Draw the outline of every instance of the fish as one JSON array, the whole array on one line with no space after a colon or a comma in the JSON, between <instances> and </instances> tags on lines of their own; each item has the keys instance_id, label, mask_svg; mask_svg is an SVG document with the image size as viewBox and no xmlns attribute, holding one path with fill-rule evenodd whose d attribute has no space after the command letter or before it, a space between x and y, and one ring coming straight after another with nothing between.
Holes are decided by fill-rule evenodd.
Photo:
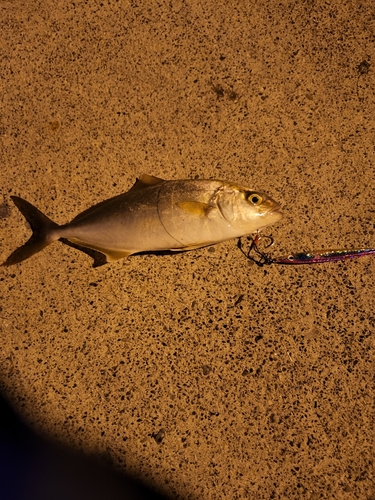
<instances>
[{"instance_id":1,"label":"fish","mask_svg":"<svg viewBox=\"0 0 375 500\"><path fill-rule=\"evenodd\" d=\"M11 197L16 206L29 223L33 232L29 240L13 252L2 265L7 266L19 263L31 257L57 240L64 239L76 245L101 252L105 257L106 262L113 262L140 252L175 251L191 250L219 243L234 238L255 232L280 220L282 216L279 204L266 194L231 182L213 179L166 180L148 175L142 175L127 192L101 202L82 212L66 225L58 225L27 201L17 196Z\"/></svg>"}]
</instances>

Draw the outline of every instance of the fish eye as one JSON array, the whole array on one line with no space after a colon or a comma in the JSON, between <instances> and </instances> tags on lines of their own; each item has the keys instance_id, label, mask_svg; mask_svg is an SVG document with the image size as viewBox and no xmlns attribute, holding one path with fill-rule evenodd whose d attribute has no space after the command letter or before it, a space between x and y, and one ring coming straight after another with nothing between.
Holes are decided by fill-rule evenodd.
<instances>
[{"instance_id":1,"label":"fish eye","mask_svg":"<svg viewBox=\"0 0 375 500\"><path fill-rule=\"evenodd\" d=\"M262 202L263 201L261 196L259 194L250 192L248 193L247 194L246 199L255 205L260 205Z\"/></svg>"}]
</instances>

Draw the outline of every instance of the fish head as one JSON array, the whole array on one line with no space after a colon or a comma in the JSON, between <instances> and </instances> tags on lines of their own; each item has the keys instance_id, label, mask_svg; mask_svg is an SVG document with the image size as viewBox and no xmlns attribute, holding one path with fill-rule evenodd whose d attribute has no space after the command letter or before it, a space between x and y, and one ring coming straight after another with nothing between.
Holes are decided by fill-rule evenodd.
<instances>
[{"instance_id":1,"label":"fish head","mask_svg":"<svg viewBox=\"0 0 375 500\"><path fill-rule=\"evenodd\" d=\"M224 184L222 188L217 192L216 203L222 215L229 224L244 235L254 232L279 221L282 217L279 204L266 194L262 192L253 190L242 186L231 184Z\"/></svg>"}]
</instances>

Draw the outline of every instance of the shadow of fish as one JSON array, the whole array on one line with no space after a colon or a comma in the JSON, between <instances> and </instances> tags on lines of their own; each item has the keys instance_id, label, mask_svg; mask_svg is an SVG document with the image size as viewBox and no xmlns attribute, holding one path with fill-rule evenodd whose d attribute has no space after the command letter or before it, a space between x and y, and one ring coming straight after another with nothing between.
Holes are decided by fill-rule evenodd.
<instances>
[{"instance_id":1,"label":"shadow of fish","mask_svg":"<svg viewBox=\"0 0 375 500\"><path fill-rule=\"evenodd\" d=\"M33 231L31 238L22 246L13 252L3 264L7 266L21 262L35 254L59 239L66 239L75 244L101 252L106 258L107 262L115 261L135 253L171 250L176 251L195 249L252 233L278 221L282 217L277 203L265 194L233 183L219 180L185 180L167 181L144 174L130 190L125 193L104 201L86 210L77 216L68 224L59 226L28 202L16 196L12 196L13 201L29 223Z\"/></svg>"}]
</instances>

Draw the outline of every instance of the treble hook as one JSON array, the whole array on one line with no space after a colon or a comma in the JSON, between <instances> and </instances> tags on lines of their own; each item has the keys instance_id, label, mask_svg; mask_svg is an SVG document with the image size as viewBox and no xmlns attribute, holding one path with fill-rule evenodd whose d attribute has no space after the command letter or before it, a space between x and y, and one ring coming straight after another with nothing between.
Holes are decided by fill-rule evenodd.
<instances>
[{"instance_id":1,"label":"treble hook","mask_svg":"<svg viewBox=\"0 0 375 500\"><path fill-rule=\"evenodd\" d=\"M269 243L264 248L268 248L272 246L274 242L274 238L270 235L262 235L261 237L258 231L255 236L256 237L247 236L246 240L251 242L248 250L246 251L243 249L242 240L241 238L238 239L237 246L243 254L247 258L253 262L260 267L271 264L275 261L267 254L259 249L258 244L259 240L262 239L269 240ZM255 257L251 255L251 252L255 253Z\"/></svg>"}]
</instances>

